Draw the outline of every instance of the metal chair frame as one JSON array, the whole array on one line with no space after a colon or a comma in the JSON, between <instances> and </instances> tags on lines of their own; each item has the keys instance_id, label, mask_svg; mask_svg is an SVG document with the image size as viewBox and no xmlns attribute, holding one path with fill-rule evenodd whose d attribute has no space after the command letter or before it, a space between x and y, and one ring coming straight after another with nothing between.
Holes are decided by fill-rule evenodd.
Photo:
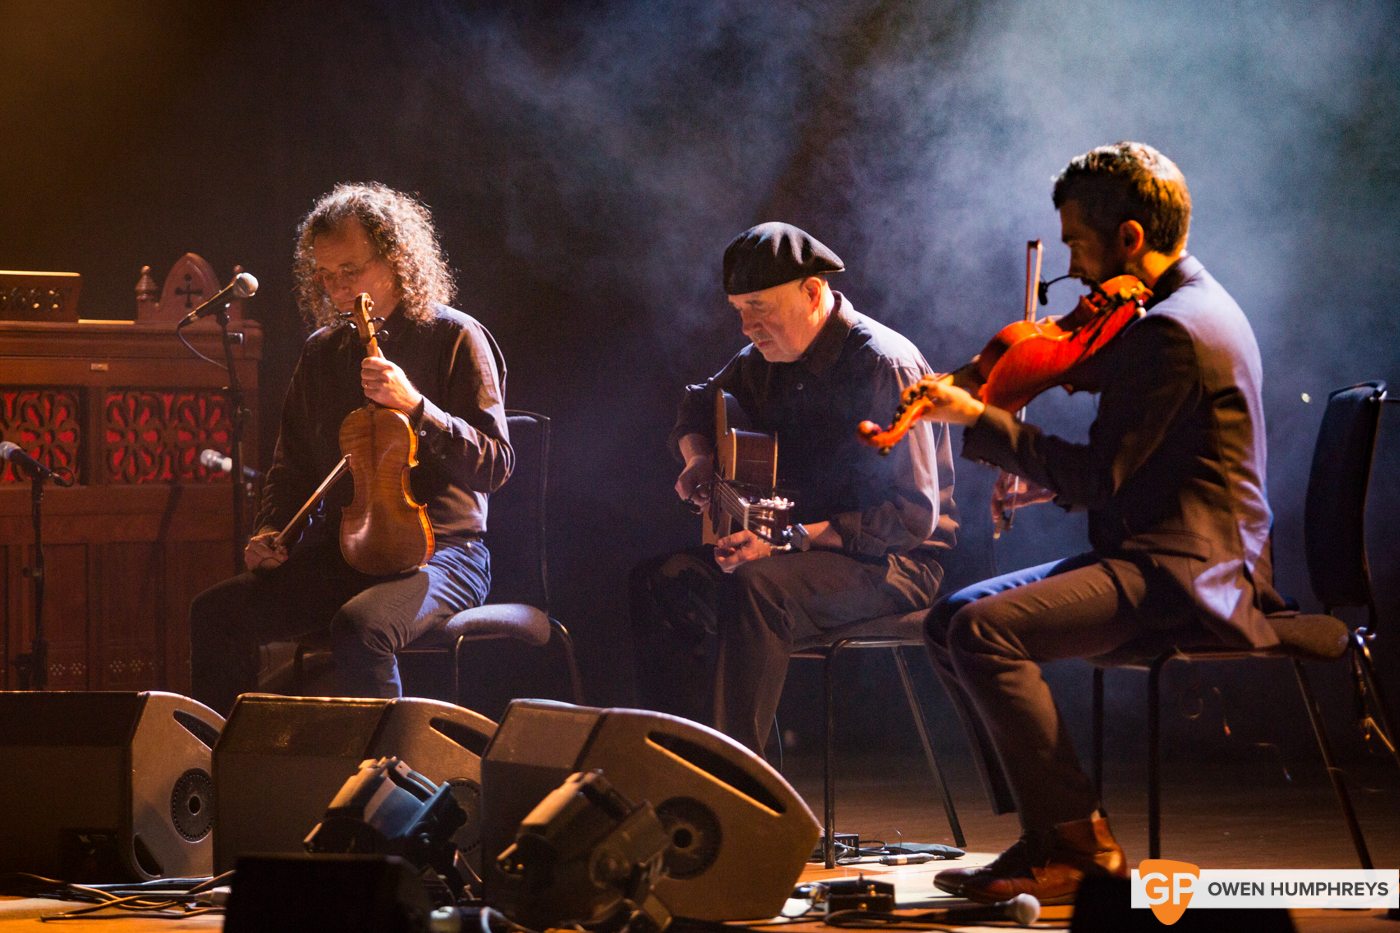
<instances>
[{"instance_id":1,"label":"metal chair frame","mask_svg":"<svg viewBox=\"0 0 1400 933\"><path fill-rule=\"evenodd\" d=\"M823 860L826 868L835 867L835 830L836 792L834 768L835 750L835 705L836 683L834 661L840 653L849 649L888 649L894 659L906 699L917 730L925 758L939 795L956 845L965 849L965 837L951 796L937 761L926 723L902 649L908 647L923 649L923 640L896 636L852 634L837 638L828 644L807 647L796 650L789 656L793 659L820 660L823 664L824 733L823 746Z\"/></svg>"}]
</instances>

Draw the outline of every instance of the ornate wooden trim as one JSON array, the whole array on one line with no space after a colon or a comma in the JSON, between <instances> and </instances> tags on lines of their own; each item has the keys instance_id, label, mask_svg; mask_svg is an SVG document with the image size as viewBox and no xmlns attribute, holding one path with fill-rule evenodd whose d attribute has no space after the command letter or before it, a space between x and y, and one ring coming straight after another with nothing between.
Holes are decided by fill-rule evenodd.
<instances>
[{"instance_id":1,"label":"ornate wooden trim","mask_svg":"<svg viewBox=\"0 0 1400 933\"><path fill-rule=\"evenodd\" d=\"M0 436L17 444L29 454L52 469L69 468L81 477L80 461L83 442L81 392L73 387L35 388L0 388ZM24 481L9 463L0 464L0 484Z\"/></svg>"}]
</instances>

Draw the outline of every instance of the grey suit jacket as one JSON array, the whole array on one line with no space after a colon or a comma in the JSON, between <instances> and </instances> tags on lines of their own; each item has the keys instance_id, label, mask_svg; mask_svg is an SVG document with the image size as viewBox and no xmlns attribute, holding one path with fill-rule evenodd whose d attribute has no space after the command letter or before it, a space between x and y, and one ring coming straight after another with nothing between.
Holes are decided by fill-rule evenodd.
<instances>
[{"instance_id":1,"label":"grey suit jacket","mask_svg":"<svg viewBox=\"0 0 1400 933\"><path fill-rule=\"evenodd\" d=\"M1270 550L1271 513L1266 496L1266 439L1261 400L1262 366L1254 334L1238 305L1194 257L1186 255L1159 279L1146 316L1128 327L1111 345L1074 372L1076 386L1100 393L1099 409L1086 444L1073 443L1017 421L1009 414L991 407L965 434L963 454L1026 477L1053 490L1061 507L1088 510L1091 545L1101 556L1128 559L1149 568L1149 578L1180 589L1198 609L1201 622L1227 646L1268 647L1278 643L1262 614L1284 607L1273 587Z\"/></svg>"}]
</instances>

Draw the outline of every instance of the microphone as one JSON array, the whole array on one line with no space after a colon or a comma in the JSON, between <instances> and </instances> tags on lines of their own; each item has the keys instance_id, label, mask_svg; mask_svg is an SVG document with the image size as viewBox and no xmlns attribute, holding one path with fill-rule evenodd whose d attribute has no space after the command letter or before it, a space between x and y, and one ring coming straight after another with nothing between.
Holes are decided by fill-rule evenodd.
<instances>
[{"instance_id":1,"label":"microphone","mask_svg":"<svg viewBox=\"0 0 1400 933\"><path fill-rule=\"evenodd\" d=\"M223 309L234 298L248 298L257 293L258 281L253 275L245 272L239 274L224 288L189 313L177 324L177 328L185 326Z\"/></svg>"},{"instance_id":2,"label":"microphone","mask_svg":"<svg viewBox=\"0 0 1400 933\"><path fill-rule=\"evenodd\" d=\"M1029 926L1038 919L1040 912L1040 903L1034 896L1023 893L1010 899L994 903L951 907L932 911L920 916L919 920L955 925L960 925L993 921L1008 920L1022 926Z\"/></svg>"},{"instance_id":3,"label":"microphone","mask_svg":"<svg viewBox=\"0 0 1400 933\"><path fill-rule=\"evenodd\" d=\"M8 461L18 469L26 472L34 478L54 481L58 485L66 487L73 485L73 480L68 476L53 471L28 454L15 443L8 441L0 441L0 460Z\"/></svg>"},{"instance_id":4,"label":"microphone","mask_svg":"<svg viewBox=\"0 0 1400 933\"><path fill-rule=\"evenodd\" d=\"M209 469L225 473L231 473L233 468L233 461L231 457L225 456L215 449L204 449L199 456L199 462L204 466ZM255 480L261 476L260 472L245 465L242 469L245 479Z\"/></svg>"}]
</instances>

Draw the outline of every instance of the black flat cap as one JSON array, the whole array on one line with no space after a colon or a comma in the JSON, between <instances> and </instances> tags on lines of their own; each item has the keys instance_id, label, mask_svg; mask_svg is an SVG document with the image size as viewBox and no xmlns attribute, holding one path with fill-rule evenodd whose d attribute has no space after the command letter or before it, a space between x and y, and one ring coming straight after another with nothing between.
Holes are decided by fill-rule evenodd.
<instances>
[{"instance_id":1,"label":"black flat cap","mask_svg":"<svg viewBox=\"0 0 1400 933\"><path fill-rule=\"evenodd\" d=\"M801 229L787 223L769 222L752 227L734 238L726 248L723 259L723 282L726 295L737 295L763 290L797 279L843 271L845 267L841 259L825 245Z\"/></svg>"}]
</instances>

